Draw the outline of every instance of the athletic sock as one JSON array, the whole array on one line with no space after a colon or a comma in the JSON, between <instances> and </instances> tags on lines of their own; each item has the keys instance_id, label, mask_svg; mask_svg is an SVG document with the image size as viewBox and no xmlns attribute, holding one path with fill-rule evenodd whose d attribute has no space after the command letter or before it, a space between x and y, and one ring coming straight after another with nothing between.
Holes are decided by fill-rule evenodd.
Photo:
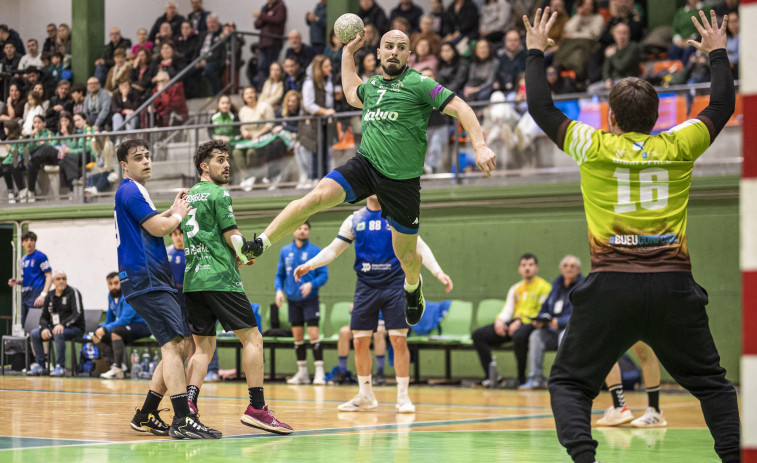
<instances>
[{"instance_id":1,"label":"athletic sock","mask_svg":"<svg viewBox=\"0 0 757 463\"><path fill-rule=\"evenodd\" d=\"M347 369L347 364L348 356L339 356L338 359L338 368L341 373L346 373Z\"/></svg>"},{"instance_id":2,"label":"athletic sock","mask_svg":"<svg viewBox=\"0 0 757 463\"><path fill-rule=\"evenodd\" d=\"M271 245L271 243L269 239L266 235L265 233L261 233L258 237L259 238L262 240L263 244L263 250L267 250Z\"/></svg>"},{"instance_id":3,"label":"athletic sock","mask_svg":"<svg viewBox=\"0 0 757 463\"><path fill-rule=\"evenodd\" d=\"M420 277L418 281L416 284L412 285L408 283L407 279L405 279L404 283L404 287L405 291L409 293L413 293L418 287L420 282Z\"/></svg>"},{"instance_id":4,"label":"athletic sock","mask_svg":"<svg viewBox=\"0 0 757 463\"><path fill-rule=\"evenodd\" d=\"M384 371L385 357L384 355L376 355L377 372L378 371Z\"/></svg>"},{"instance_id":5,"label":"athletic sock","mask_svg":"<svg viewBox=\"0 0 757 463\"><path fill-rule=\"evenodd\" d=\"M308 373L307 368L307 361L304 360L300 361L298 359L297 363L298 369L298 373L302 373L306 374Z\"/></svg>"},{"instance_id":6,"label":"athletic sock","mask_svg":"<svg viewBox=\"0 0 757 463\"><path fill-rule=\"evenodd\" d=\"M323 359L323 349L321 343L321 339L319 338L314 340L310 341L311 347L312 345L314 360L317 361L322 361Z\"/></svg>"},{"instance_id":7,"label":"athletic sock","mask_svg":"<svg viewBox=\"0 0 757 463\"><path fill-rule=\"evenodd\" d=\"M618 408L622 408L626 406L624 398L623 388L622 384L611 385L608 389L611 393L613 402L613 407Z\"/></svg>"},{"instance_id":8,"label":"athletic sock","mask_svg":"<svg viewBox=\"0 0 757 463\"><path fill-rule=\"evenodd\" d=\"M363 397L373 397L374 395L372 389L372 382L371 375L366 376L358 376L359 394Z\"/></svg>"},{"instance_id":9,"label":"athletic sock","mask_svg":"<svg viewBox=\"0 0 757 463\"><path fill-rule=\"evenodd\" d=\"M123 362L124 358L124 353L125 347L123 339L113 340L112 343L114 362L115 365L120 368Z\"/></svg>"},{"instance_id":10,"label":"athletic sock","mask_svg":"<svg viewBox=\"0 0 757 463\"><path fill-rule=\"evenodd\" d=\"M252 387L247 389L248 391L250 400L250 404L256 409L260 410L264 408L265 406L264 391L263 387Z\"/></svg>"},{"instance_id":11,"label":"athletic sock","mask_svg":"<svg viewBox=\"0 0 757 463\"><path fill-rule=\"evenodd\" d=\"M304 343L305 342L295 342L294 345L294 349L296 354L296 358L299 365L299 361L305 361L306 359L306 347Z\"/></svg>"},{"instance_id":12,"label":"athletic sock","mask_svg":"<svg viewBox=\"0 0 757 463\"><path fill-rule=\"evenodd\" d=\"M189 400L191 400L197 407L200 389L198 386L192 385L188 385L187 388L187 395Z\"/></svg>"},{"instance_id":13,"label":"athletic sock","mask_svg":"<svg viewBox=\"0 0 757 463\"><path fill-rule=\"evenodd\" d=\"M324 363L323 360L315 360L314 363L316 373L318 373L320 371L322 373L324 372L323 367Z\"/></svg>"},{"instance_id":14,"label":"athletic sock","mask_svg":"<svg viewBox=\"0 0 757 463\"><path fill-rule=\"evenodd\" d=\"M402 396L408 395L409 381L409 377L396 377L397 385L397 394L398 398Z\"/></svg>"},{"instance_id":15,"label":"athletic sock","mask_svg":"<svg viewBox=\"0 0 757 463\"><path fill-rule=\"evenodd\" d=\"M190 416L190 412L187 400L189 396L185 393L179 394L170 396L170 397L174 411L175 418L184 418Z\"/></svg>"},{"instance_id":16,"label":"athletic sock","mask_svg":"<svg viewBox=\"0 0 757 463\"><path fill-rule=\"evenodd\" d=\"M655 409L656 412L660 413L659 403L660 385L654 386L656 387L647 388L648 402L648 406Z\"/></svg>"},{"instance_id":17,"label":"athletic sock","mask_svg":"<svg viewBox=\"0 0 757 463\"><path fill-rule=\"evenodd\" d=\"M142 408L141 411L145 413L149 413L154 411L158 409L160 403L163 397L164 396L152 390L149 390Z\"/></svg>"}]
</instances>

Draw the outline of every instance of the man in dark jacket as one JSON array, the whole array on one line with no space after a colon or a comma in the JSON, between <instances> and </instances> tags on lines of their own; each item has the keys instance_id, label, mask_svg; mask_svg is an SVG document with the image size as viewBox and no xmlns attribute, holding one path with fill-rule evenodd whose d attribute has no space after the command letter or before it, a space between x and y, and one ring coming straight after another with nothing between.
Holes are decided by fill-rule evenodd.
<instances>
[{"instance_id":1,"label":"man in dark jacket","mask_svg":"<svg viewBox=\"0 0 757 463\"><path fill-rule=\"evenodd\" d=\"M157 35L159 33L160 27L164 22L168 22L171 26L173 36L178 36L180 33L180 28L181 24L185 19L183 16L179 15L177 7L175 3L171 2L166 5L165 14L164 14L157 18L149 33L149 40L154 42Z\"/></svg>"},{"instance_id":2,"label":"man in dark jacket","mask_svg":"<svg viewBox=\"0 0 757 463\"><path fill-rule=\"evenodd\" d=\"M411 32L415 33L419 31L419 25L420 19L423 15L423 9L413 3L412 0L400 0L398 6L391 10L390 15L390 21L398 17L403 17L409 21L411 28Z\"/></svg>"},{"instance_id":3,"label":"man in dark jacket","mask_svg":"<svg viewBox=\"0 0 757 463\"><path fill-rule=\"evenodd\" d=\"M103 53L101 57L95 61L95 77L97 77L101 84L101 86L105 86L105 81L109 70L114 64L114 57L113 57L115 50L120 48L125 50L127 52L131 50L132 44L130 39L122 37L121 32L119 28L114 27L109 31L110 39L110 43L106 44Z\"/></svg>"},{"instance_id":4,"label":"man in dark jacket","mask_svg":"<svg viewBox=\"0 0 757 463\"><path fill-rule=\"evenodd\" d=\"M67 275L62 271L58 270L53 273L53 282L55 286L55 291L48 294L45 299L40 320L40 326L32 331L30 336L34 349L36 362L27 373L29 376L47 375L48 371L45 367L45 355L43 347L43 341L54 339L57 357L55 369L48 374L52 376L65 376L66 341L74 338L81 337L85 329L85 321L81 295L79 290L67 285Z\"/></svg>"},{"instance_id":5,"label":"man in dark jacket","mask_svg":"<svg viewBox=\"0 0 757 463\"><path fill-rule=\"evenodd\" d=\"M259 49L257 83L260 87L268 76L269 68L271 63L278 60L279 54L283 45L283 40L272 36L283 36L287 16L287 8L282 0L268 0L261 10L252 13L255 19L254 26L263 34L260 38L258 45Z\"/></svg>"},{"instance_id":6,"label":"man in dark jacket","mask_svg":"<svg viewBox=\"0 0 757 463\"><path fill-rule=\"evenodd\" d=\"M190 23L196 34L204 33L207 29L207 25L206 22L207 16L211 14L211 12L207 10L203 9L203 4L202 0L191 0L192 11L187 15L187 19Z\"/></svg>"},{"instance_id":7,"label":"man in dark jacket","mask_svg":"<svg viewBox=\"0 0 757 463\"><path fill-rule=\"evenodd\" d=\"M357 15L362 19L365 25L372 24L375 26L379 33L378 35L381 36L388 31L389 25L385 12L380 6L376 4L375 0L360 0L360 10Z\"/></svg>"},{"instance_id":8,"label":"man in dark jacket","mask_svg":"<svg viewBox=\"0 0 757 463\"><path fill-rule=\"evenodd\" d=\"M207 31L200 36L199 43L200 48L199 55L204 58L196 64L194 68L203 70L214 95L220 92L222 88L222 82L221 78L225 65L225 49L222 45L211 51L212 46L222 39L222 32L219 20L215 15L212 14L207 17Z\"/></svg>"},{"instance_id":9,"label":"man in dark jacket","mask_svg":"<svg viewBox=\"0 0 757 463\"><path fill-rule=\"evenodd\" d=\"M7 43L11 43L14 45L16 54L20 57L26 53L23 42L20 37L17 31L10 28L5 24L0 24L0 59L5 57L4 45Z\"/></svg>"}]
</instances>

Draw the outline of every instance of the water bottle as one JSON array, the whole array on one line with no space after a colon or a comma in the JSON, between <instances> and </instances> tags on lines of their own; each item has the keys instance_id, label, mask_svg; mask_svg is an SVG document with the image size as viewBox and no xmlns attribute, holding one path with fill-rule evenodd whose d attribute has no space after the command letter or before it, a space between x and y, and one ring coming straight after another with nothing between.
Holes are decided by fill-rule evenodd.
<instances>
[{"instance_id":1,"label":"water bottle","mask_svg":"<svg viewBox=\"0 0 757 463\"><path fill-rule=\"evenodd\" d=\"M144 374L149 374L150 370L150 364L151 358L149 352L150 351L145 351L142 357L141 369Z\"/></svg>"},{"instance_id":2,"label":"water bottle","mask_svg":"<svg viewBox=\"0 0 757 463\"><path fill-rule=\"evenodd\" d=\"M492 356L492 358L489 364L488 369L489 388L496 388L497 384L498 374L497 369L496 356Z\"/></svg>"},{"instance_id":3,"label":"water bottle","mask_svg":"<svg viewBox=\"0 0 757 463\"><path fill-rule=\"evenodd\" d=\"M132 353L130 358L131 370L131 375L132 379L137 379L141 370L139 363L139 354L135 348Z\"/></svg>"}]
</instances>

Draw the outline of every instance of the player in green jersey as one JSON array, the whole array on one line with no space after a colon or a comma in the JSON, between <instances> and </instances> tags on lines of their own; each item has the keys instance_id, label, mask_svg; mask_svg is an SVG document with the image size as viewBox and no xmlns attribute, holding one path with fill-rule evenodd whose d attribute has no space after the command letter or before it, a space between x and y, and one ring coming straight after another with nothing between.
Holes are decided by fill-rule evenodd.
<instances>
[{"instance_id":1,"label":"player in green jersey","mask_svg":"<svg viewBox=\"0 0 757 463\"><path fill-rule=\"evenodd\" d=\"M275 417L265 404L263 389L264 363L262 338L251 306L245 295L239 270L242 264L252 265L240 251L244 239L237 228L230 193L222 185L229 183L229 146L221 140L213 140L199 146L194 156L194 162L201 179L187 194L186 201L192 208L181 225L185 238L186 269L183 288L196 349L187 366L187 391L191 409L196 415L198 395L216 344L216 325L219 320L225 331L233 331L243 345L243 366L247 381L250 403L241 419L243 424L280 434L289 434L293 429Z\"/></svg>"},{"instance_id":2,"label":"player in green jersey","mask_svg":"<svg viewBox=\"0 0 757 463\"><path fill-rule=\"evenodd\" d=\"M355 71L354 54L363 45L364 39L361 34L345 46L342 57L342 85L346 99L353 107L362 108L362 140L356 156L330 173L306 196L289 204L254 242L246 243L244 250L252 257L258 256L273 243L292 232L311 215L321 210L346 202L355 203L375 193L382 208L382 215L392 227L393 248L405 274L406 320L411 326L417 324L422 315L425 303L422 292L420 276L421 258L417 250L420 208L420 181L427 147L426 136L429 115L434 108L458 118L471 139L475 149L477 166L489 176L495 165L495 155L485 144L479 122L470 107L461 99L438 83L407 66L407 61L411 52L408 37L400 31L392 30L382 37L378 54L381 65L381 75L372 77L365 85Z\"/></svg>"},{"instance_id":3,"label":"player in green jersey","mask_svg":"<svg viewBox=\"0 0 757 463\"><path fill-rule=\"evenodd\" d=\"M527 97L530 114L547 135L578 163L590 238L591 274L570 294L575 309L552 369L549 385L558 438L575 462L594 462L597 442L591 438L590 418L591 406L607 373L623 353L640 339L650 346L671 376L700 400L704 417L715 442L715 450L724 463L740 461L740 424L736 393L719 362L719 355L708 326L707 293L692 277L686 234L687 207L693 162L711 145L734 111L735 97L733 78L725 48L727 17L719 29L714 11L709 22L703 12L691 18L702 38L700 43L689 39L688 44L709 55L712 70L710 104L696 117L658 135L650 135L658 118L659 97L649 82L636 78L625 78L614 86L609 96L609 134L568 118L554 106L546 77L543 50L549 45L548 33L557 15L538 9L533 28L525 16L528 52L526 68Z\"/></svg>"}]
</instances>

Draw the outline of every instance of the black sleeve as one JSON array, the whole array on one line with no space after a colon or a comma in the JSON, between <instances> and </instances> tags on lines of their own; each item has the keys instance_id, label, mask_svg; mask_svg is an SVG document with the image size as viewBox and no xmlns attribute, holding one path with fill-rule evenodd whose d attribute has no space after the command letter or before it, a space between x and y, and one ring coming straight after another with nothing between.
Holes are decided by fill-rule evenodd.
<instances>
[{"instance_id":1,"label":"black sleeve","mask_svg":"<svg viewBox=\"0 0 757 463\"><path fill-rule=\"evenodd\" d=\"M47 329L51 327L51 316L49 310L49 306L53 296L55 290L51 288L50 292L46 297L43 304L43 309L40 317L39 326L41 330Z\"/></svg>"},{"instance_id":2,"label":"black sleeve","mask_svg":"<svg viewBox=\"0 0 757 463\"><path fill-rule=\"evenodd\" d=\"M72 289L69 295L67 307L61 307L61 324L65 327L76 325L80 322L83 317L83 309L81 295L77 289Z\"/></svg>"},{"instance_id":3,"label":"black sleeve","mask_svg":"<svg viewBox=\"0 0 757 463\"><path fill-rule=\"evenodd\" d=\"M723 129L733 113L735 109L735 92L733 75L731 70L727 53L725 49L717 49L710 52L711 80L710 104L697 115L697 119L702 120L708 127L710 134L710 143L712 144L719 133Z\"/></svg>"},{"instance_id":4,"label":"black sleeve","mask_svg":"<svg viewBox=\"0 0 757 463\"><path fill-rule=\"evenodd\" d=\"M554 105L546 74L543 51L532 49L528 51L526 62L526 88L528 109L537 124L558 147L562 150L567 127L571 120Z\"/></svg>"}]
</instances>

